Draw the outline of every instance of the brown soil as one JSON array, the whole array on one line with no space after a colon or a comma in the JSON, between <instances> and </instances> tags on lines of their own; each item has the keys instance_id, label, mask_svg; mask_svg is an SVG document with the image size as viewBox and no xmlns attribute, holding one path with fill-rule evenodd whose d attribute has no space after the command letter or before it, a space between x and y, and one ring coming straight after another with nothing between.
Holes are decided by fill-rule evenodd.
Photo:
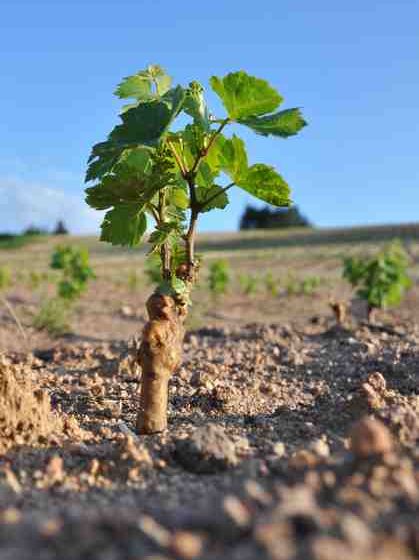
<instances>
[{"instance_id":1,"label":"brown soil","mask_svg":"<svg viewBox=\"0 0 419 560\"><path fill-rule=\"evenodd\" d=\"M160 435L139 437L134 434L138 400L138 375L125 344L59 344L53 351L40 351L35 359L21 355L20 362L31 369L39 385L50 394L55 409L76 417L83 431L81 437L74 433L68 440L16 446L0 460L7 472L2 483L1 543L2 558L99 558L207 558L330 559L339 555L352 559L410 559L418 556L419 459L418 450L419 425L418 364L419 335L414 328L398 329L391 333L365 327L348 331L309 325L302 331L275 325L253 325L237 328L208 328L188 334L183 365L170 384L169 432ZM228 443L218 440L215 452L207 441L205 475L178 454L194 452L178 443L215 424L222 429ZM354 422L367 414L377 418L378 435L371 436L368 422L361 440L367 442L367 452L351 450L348 436ZM233 444L236 460L221 464L219 456L230 453ZM212 453L219 455L210 465Z\"/></svg>"}]
</instances>

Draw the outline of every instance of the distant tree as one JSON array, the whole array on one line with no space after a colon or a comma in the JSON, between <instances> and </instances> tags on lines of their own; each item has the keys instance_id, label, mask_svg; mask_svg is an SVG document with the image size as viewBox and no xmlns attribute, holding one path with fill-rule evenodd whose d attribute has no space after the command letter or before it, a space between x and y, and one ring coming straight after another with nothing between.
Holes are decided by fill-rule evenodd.
<instances>
[{"instance_id":1,"label":"distant tree","mask_svg":"<svg viewBox=\"0 0 419 560\"><path fill-rule=\"evenodd\" d=\"M48 233L47 230L33 225L30 225L23 231L22 235L25 236L31 236L44 235Z\"/></svg>"},{"instance_id":2,"label":"distant tree","mask_svg":"<svg viewBox=\"0 0 419 560\"><path fill-rule=\"evenodd\" d=\"M53 234L56 235L65 235L69 234L69 231L66 226L63 220L58 220L54 230L53 229Z\"/></svg>"},{"instance_id":3,"label":"distant tree","mask_svg":"<svg viewBox=\"0 0 419 560\"><path fill-rule=\"evenodd\" d=\"M307 218L301 214L297 206L293 206L289 207L272 209L268 206L261 208L256 208L248 204L240 220L240 230L257 229L271 229L293 227L308 227L312 225Z\"/></svg>"}]
</instances>

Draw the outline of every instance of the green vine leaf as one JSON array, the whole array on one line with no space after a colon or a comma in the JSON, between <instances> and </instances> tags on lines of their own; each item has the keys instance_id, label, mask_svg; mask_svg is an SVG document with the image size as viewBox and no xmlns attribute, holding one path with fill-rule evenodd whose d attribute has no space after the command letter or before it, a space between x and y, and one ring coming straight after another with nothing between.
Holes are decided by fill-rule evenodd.
<instances>
[{"instance_id":1,"label":"green vine leaf","mask_svg":"<svg viewBox=\"0 0 419 560\"><path fill-rule=\"evenodd\" d=\"M248 173L248 161L244 141L235 135L230 139L224 138L219 145L219 151L218 155L221 168L236 184Z\"/></svg>"},{"instance_id":2,"label":"green vine leaf","mask_svg":"<svg viewBox=\"0 0 419 560\"><path fill-rule=\"evenodd\" d=\"M188 150L192 156L192 164L196 157L201 151L205 146L208 139L208 134L199 126L195 124L188 124L185 128L182 134L182 140L184 144L184 149Z\"/></svg>"},{"instance_id":3,"label":"green vine leaf","mask_svg":"<svg viewBox=\"0 0 419 560\"><path fill-rule=\"evenodd\" d=\"M115 91L115 95L122 99L133 98L140 102L148 101L164 95L171 88L171 79L159 65L150 65L146 70L142 70L135 74L124 78Z\"/></svg>"},{"instance_id":4,"label":"green vine leaf","mask_svg":"<svg viewBox=\"0 0 419 560\"><path fill-rule=\"evenodd\" d=\"M122 173L118 175L109 175L103 178L102 182L97 185L90 187L86 189L86 202L93 208L99 210L104 210L119 204L124 203L142 204L150 198L147 192L149 186L145 176L137 177L139 176L129 174L125 177Z\"/></svg>"},{"instance_id":5,"label":"green vine leaf","mask_svg":"<svg viewBox=\"0 0 419 560\"><path fill-rule=\"evenodd\" d=\"M250 167L246 175L235 184L248 192L257 198L275 206L288 206L291 204L290 195L290 190L288 185L282 177L272 167L262 164L255 164Z\"/></svg>"},{"instance_id":6,"label":"green vine leaf","mask_svg":"<svg viewBox=\"0 0 419 560\"><path fill-rule=\"evenodd\" d=\"M134 98L141 102L153 99L155 96L152 91L152 82L140 72L139 73L125 78L123 80L118 86L115 91L115 95L122 99L130 98Z\"/></svg>"},{"instance_id":7,"label":"green vine leaf","mask_svg":"<svg viewBox=\"0 0 419 560\"><path fill-rule=\"evenodd\" d=\"M238 122L249 127L255 132L264 136L270 135L285 138L295 135L307 124L298 108L291 108L273 114L260 117L251 117L244 119L240 119Z\"/></svg>"},{"instance_id":8,"label":"green vine leaf","mask_svg":"<svg viewBox=\"0 0 419 560\"><path fill-rule=\"evenodd\" d=\"M150 254L159 250L163 244L167 244L171 247L176 246L180 237L184 233L181 224L178 220L173 220L175 221L166 222L157 225L155 229L151 234L148 241L152 245L152 249L150 250Z\"/></svg>"},{"instance_id":9,"label":"green vine leaf","mask_svg":"<svg viewBox=\"0 0 419 560\"><path fill-rule=\"evenodd\" d=\"M137 173L142 174L149 174L152 169L152 150L141 147L125 150L119 159L118 164L123 164L124 167L128 168Z\"/></svg>"},{"instance_id":10,"label":"green vine leaf","mask_svg":"<svg viewBox=\"0 0 419 560\"><path fill-rule=\"evenodd\" d=\"M220 98L226 108L229 119L236 120L244 119L248 117L257 116L272 112L279 106L283 99L280 95L266 80L260 79L250 75L243 71L231 73L222 78L213 76L210 81L211 87Z\"/></svg>"},{"instance_id":11,"label":"green vine leaf","mask_svg":"<svg viewBox=\"0 0 419 560\"><path fill-rule=\"evenodd\" d=\"M139 153L132 153L125 159L124 163L118 164L114 169L114 173L105 175L99 183L91 187L86 188L86 201L89 206L98 210L103 210L122 203L129 203L139 205L143 205L152 200L153 196L171 180L172 176L170 168L165 171L152 167L151 158L147 158Z\"/></svg>"},{"instance_id":12,"label":"green vine leaf","mask_svg":"<svg viewBox=\"0 0 419 560\"><path fill-rule=\"evenodd\" d=\"M135 107L128 110L120 115L122 123L114 128L109 137L109 140L116 145L124 148L141 145L153 147L157 146L163 136L167 131L170 125L180 112L184 103L185 92L181 86L177 86L176 88L167 92L165 96L160 99L142 103Z\"/></svg>"},{"instance_id":13,"label":"green vine leaf","mask_svg":"<svg viewBox=\"0 0 419 560\"><path fill-rule=\"evenodd\" d=\"M85 182L89 182L93 180L102 178L103 176L112 171L112 169L117 163L123 152L123 148L114 144L114 143L108 140L97 144L93 146L92 151L88 160L88 166L85 178Z\"/></svg>"},{"instance_id":14,"label":"green vine leaf","mask_svg":"<svg viewBox=\"0 0 419 560\"><path fill-rule=\"evenodd\" d=\"M119 245L133 247L139 244L147 228L147 220L142 206L138 206L130 204L119 204L111 210L107 212L101 226L101 236L99 240L109 242L113 245Z\"/></svg>"},{"instance_id":15,"label":"green vine leaf","mask_svg":"<svg viewBox=\"0 0 419 560\"><path fill-rule=\"evenodd\" d=\"M189 197L187 191L186 185L182 184L183 185L179 185L171 188L170 195L170 199L174 206L182 210L189 208L190 202Z\"/></svg>"},{"instance_id":16,"label":"green vine leaf","mask_svg":"<svg viewBox=\"0 0 419 560\"><path fill-rule=\"evenodd\" d=\"M224 209L228 204L229 200L227 194L223 190L223 188L217 185L213 185L209 188L201 187L196 187L196 197L198 202L201 206L201 212L204 213L214 209ZM210 201L207 204L206 201Z\"/></svg>"},{"instance_id":17,"label":"green vine leaf","mask_svg":"<svg viewBox=\"0 0 419 560\"><path fill-rule=\"evenodd\" d=\"M202 86L199 82L194 81L189 84L189 87L186 92L184 107L184 111L193 118L195 124L200 127L206 132L210 132L210 121L208 109L205 101L203 92L204 90Z\"/></svg>"},{"instance_id":18,"label":"green vine leaf","mask_svg":"<svg viewBox=\"0 0 419 560\"><path fill-rule=\"evenodd\" d=\"M213 185L216 175L206 161L202 161L198 169L196 177L196 182L198 186L209 188Z\"/></svg>"}]
</instances>

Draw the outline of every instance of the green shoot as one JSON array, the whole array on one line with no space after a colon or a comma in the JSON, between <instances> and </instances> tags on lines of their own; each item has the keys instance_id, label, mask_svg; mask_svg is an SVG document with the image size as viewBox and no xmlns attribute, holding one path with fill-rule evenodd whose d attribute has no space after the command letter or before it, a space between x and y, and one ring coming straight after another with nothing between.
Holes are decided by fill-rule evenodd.
<instances>
[{"instance_id":1,"label":"green shoot","mask_svg":"<svg viewBox=\"0 0 419 560\"><path fill-rule=\"evenodd\" d=\"M412 282L407 273L408 257L400 242L396 240L371 258L365 257L358 258L352 257L344 259L343 277L355 288L357 296L368 303L369 316L376 309L386 309L400 304L406 291L411 287Z\"/></svg>"},{"instance_id":2,"label":"green shoot","mask_svg":"<svg viewBox=\"0 0 419 560\"><path fill-rule=\"evenodd\" d=\"M0 291L6 290L8 288L12 285L12 277L10 269L6 266L1 266L0 269Z\"/></svg>"},{"instance_id":3,"label":"green shoot","mask_svg":"<svg viewBox=\"0 0 419 560\"><path fill-rule=\"evenodd\" d=\"M94 278L94 274L89 264L89 256L86 248L77 248L70 246L57 246L55 251L52 256L51 263L51 268L62 272L62 276L58 283L58 296L63 299L68 301L72 301L80 297L87 287L88 280Z\"/></svg>"},{"instance_id":4,"label":"green shoot","mask_svg":"<svg viewBox=\"0 0 419 560\"><path fill-rule=\"evenodd\" d=\"M255 294L258 290L260 280L257 276L249 274L240 274L239 277L239 282L242 292L246 295L251 295Z\"/></svg>"},{"instance_id":5,"label":"green shoot","mask_svg":"<svg viewBox=\"0 0 419 560\"><path fill-rule=\"evenodd\" d=\"M263 279L267 293L275 297L278 295L279 291L279 286L280 288L279 282L273 275L270 271L264 277Z\"/></svg>"},{"instance_id":6,"label":"green shoot","mask_svg":"<svg viewBox=\"0 0 419 560\"><path fill-rule=\"evenodd\" d=\"M230 274L229 267L228 263L224 260L217 260L212 262L209 268L208 282L208 286L211 293L215 296L221 295L226 293L230 279Z\"/></svg>"}]
</instances>

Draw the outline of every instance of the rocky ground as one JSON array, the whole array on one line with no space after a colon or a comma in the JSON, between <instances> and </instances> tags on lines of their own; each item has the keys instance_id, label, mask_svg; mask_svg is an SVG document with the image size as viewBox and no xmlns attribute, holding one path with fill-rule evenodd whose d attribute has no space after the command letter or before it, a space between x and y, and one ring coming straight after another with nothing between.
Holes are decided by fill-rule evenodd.
<instances>
[{"instance_id":1,"label":"rocky ground","mask_svg":"<svg viewBox=\"0 0 419 560\"><path fill-rule=\"evenodd\" d=\"M57 341L53 347L28 353L4 353L0 367L10 404L17 412L13 422L0 418L0 436L4 449L0 461L0 556L2 560L56 559L63 560L188 560L192 559L347 560L410 560L419 557L419 332L412 321L392 326L353 326L347 330L334 327L332 321L315 317L298 327L284 324L255 324L206 328L187 333L183 366L172 380L170 390L170 429L166 434L138 437L134 432L140 374L130 356L135 343ZM42 396L24 401L31 385L49 394L51 404ZM22 401L31 412L21 421Z\"/></svg>"}]
</instances>

